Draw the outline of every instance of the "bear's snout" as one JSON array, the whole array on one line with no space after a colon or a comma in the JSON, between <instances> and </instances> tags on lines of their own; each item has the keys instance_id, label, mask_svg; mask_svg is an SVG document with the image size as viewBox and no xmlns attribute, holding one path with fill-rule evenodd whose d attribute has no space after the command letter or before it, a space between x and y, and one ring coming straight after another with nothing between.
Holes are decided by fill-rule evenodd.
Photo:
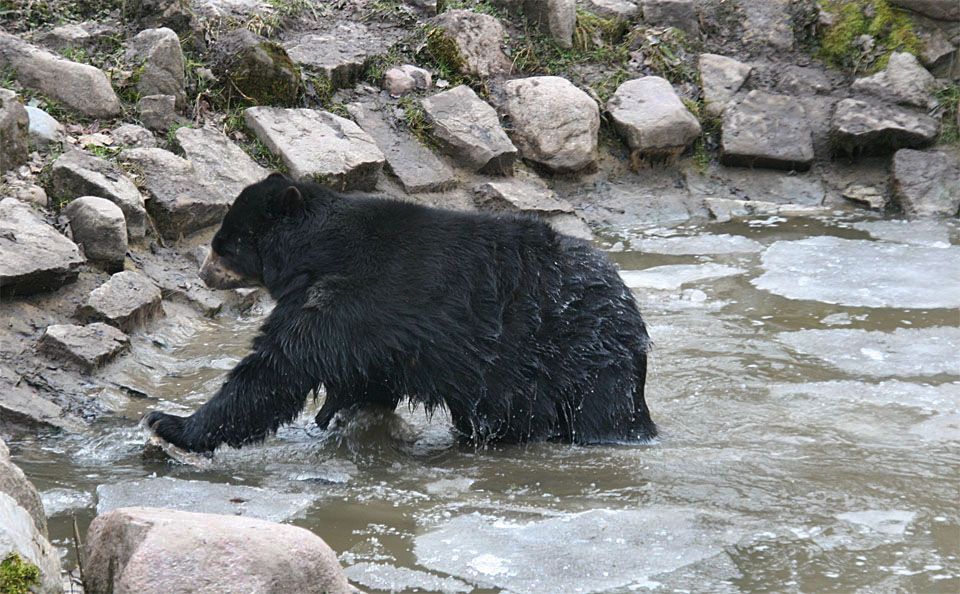
<instances>
[{"instance_id":1,"label":"bear's snout","mask_svg":"<svg viewBox=\"0 0 960 594\"><path fill-rule=\"evenodd\" d=\"M227 266L222 257L217 254L215 250L211 249L201 266L199 272L199 276L207 286L213 289L227 289L259 286L255 279L235 273Z\"/></svg>"}]
</instances>

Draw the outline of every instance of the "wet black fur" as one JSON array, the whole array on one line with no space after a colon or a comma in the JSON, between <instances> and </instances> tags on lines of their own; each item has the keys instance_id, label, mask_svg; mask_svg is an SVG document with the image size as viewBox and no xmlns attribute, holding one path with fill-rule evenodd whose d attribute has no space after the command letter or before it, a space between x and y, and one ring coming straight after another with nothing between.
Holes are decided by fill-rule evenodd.
<instances>
[{"instance_id":1,"label":"wet black fur","mask_svg":"<svg viewBox=\"0 0 960 594\"><path fill-rule=\"evenodd\" d=\"M395 200L344 196L313 184L295 183L275 174L241 192L213 240L213 249L233 271L261 280L277 302L249 353L237 366L217 394L188 418L153 411L146 422L159 436L189 451L211 451L223 442L235 447L260 441L302 412L308 392L325 385L326 399L316 419L324 427L340 409L374 404L393 408L406 399L430 410L447 407L458 432L475 443L551 440L586 443L647 439L657 434L644 399L648 334L632 295L603 255L583 241L559 234L535 218L440 210Z\"/></svg>"}]
</instances>

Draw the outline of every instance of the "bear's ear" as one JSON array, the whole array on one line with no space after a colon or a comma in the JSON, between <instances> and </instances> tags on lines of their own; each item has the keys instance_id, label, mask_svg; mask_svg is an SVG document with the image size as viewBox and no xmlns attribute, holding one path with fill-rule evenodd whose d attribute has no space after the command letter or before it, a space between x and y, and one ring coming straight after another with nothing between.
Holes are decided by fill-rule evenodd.
<instances>
[{"instance_id":1,"label":"bear's ear","mask_svg":"<svg viewBox=\"0 0 960 594\"><path fill-rule=\"evenodd\" d=\"M287 179L285 175L282 173L278 171L273 171L275 172L270 173L266 179Z\"/></svg>"},{"instance_id":2,"label":"bear's ear","mask_svg":"<svg viewBox=\"0 0 960 594\"><path fill-rule=\"evenodd\" d=\"M280 216L290 216L299 213L303 208L303 198L301 193L296 186L290 185L274 200L273 208L275 213Z\"/></svg>"}]
</instances>

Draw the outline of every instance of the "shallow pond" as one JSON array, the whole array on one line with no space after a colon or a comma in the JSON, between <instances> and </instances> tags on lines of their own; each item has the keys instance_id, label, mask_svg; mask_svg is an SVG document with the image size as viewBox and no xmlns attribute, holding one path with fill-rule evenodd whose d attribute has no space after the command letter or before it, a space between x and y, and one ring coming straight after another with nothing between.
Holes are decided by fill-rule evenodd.
<instances>
[{"instance_id":1,"label":"shallow pond","mask_svg":"<svg viewBox=\"0 0 960 594\"><path fill-rule=\"evenodd\" d=\"M146 410L190 411L206 401L247 348L263 314L202 320L170 317L136 339L135 352L104 372L113 380L151 396L131 399L109 391L95 394L119 410L84 437L35 438L10 443L13 456L43 493L55 543L69 549L73 513L83 530L95 514L124 505L155 505L224 513L245 513L306 526L336 549L351 581L366 590L470 592L959 592L960 573L960 227L955 223L841 219L767 219L610 232L603 243L636 293L656 344L648 377L648 402L663 436L644 446L578 447L550 444L472 450L453 444L444 418L404 409L397 415L360 415L333 433L312 426L313 403L302 418L259 447L221 451L198 467L143 456L145 435L135 423Z\"/></svg>"}]
</instances>

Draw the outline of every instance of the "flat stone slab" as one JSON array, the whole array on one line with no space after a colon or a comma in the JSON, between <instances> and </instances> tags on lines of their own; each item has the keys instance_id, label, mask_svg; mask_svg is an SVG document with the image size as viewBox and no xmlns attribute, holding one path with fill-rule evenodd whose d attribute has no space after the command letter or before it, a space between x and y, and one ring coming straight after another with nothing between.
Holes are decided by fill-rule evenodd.
<instances>
[{"instance_id":1,"label":"flat stone slab","mask_svg":"<svg viewBox=\"0 0 960 594\"><path fill-rule=\"evenodd\" d=\"M83 196L94 196L107 199L117 204L123 212L129 237L133 239L144 237L147 225L147 215L143 197L132 180L128 178L120 168L110 162L78 150L71 150L62 155L54 161L51 172L54 195L61 199L71 199Z\"/></svg>"},{"instance_id":2,"label":"flat stone slab","mask_svg":"<svg viewBox=\"0 0 960 594\"><path fill-rule=\"evenodd\" d=\"M39 215L27 205L14 198L7 198L0 201L0 296L6 297L54 290L76 279L79 267L84 261L76 244L62 235L41 219Z\"/></svg>"},{"instance_id":3,"label":"flat stone slab","mask_svg":"<svg viewBox=\"0 0 960 594\"><path fill-rule=\"evenodd\" d=\"M286 109L270 107L252 107L244 111L245 122L270 151L281 158L294 178L312 180L342 191L349 190L373 190L386 159L373 138L352 121L325 111L306 109Z\"/></svg>"},{"instance_id":4,"label":"flat stone slab","mask_svg":"<svg viewBox=\"0 0 960 594\"><path fill-rule=\"evenodd\" d=\"M831 124L830 139L834 152L844 152L850 154L881 154L893 152L901 148L918 148L930 145L936 140L939 130L939 121L924 114L893 105L855 99L844 99L837 104Z\"/></svg>"},{"instance_id":5,"label":"flat stone slab","mask_svg":"<svg viewBox=\"0 0 960 594\"><path fill-rule=\"evenodd\" d=\"M288 55L294 62L315 70L328 78L334 89L349 86L362 74L368 62L374 57L387 54L390 48L406 34L404 30L388 23L364 23L343 21L328 29L308 33L287 41L282 44Z\"/></svg>"},{"instance_id":6,"label":"flat stone slab","mask_svg":"<svg viewBox=\"0 0 960 594\"><path fill-rule=\"evenodd\" d=\"M384 112L383 108L373 105L357 103L352 103L347 106L348 111L362 129L372 137L385 157L387 167L398 179L407 193L443 191L456 185L456 179L451 168L413 136L396 126L392 117Z\"/></svg>"},{"instance_id":7,"label":"flat stone slab","mask_svg":"<svg viewBox=\"0 0 960 594\"><path fill-rule=\"evenodd\" d=\"M68 325L52 325L47 327L39 342L40 351L52 358L74 364L87 373L94 371L128 349L130 345L129 337L118 329L104 323L97 322L86 326Z\"/></svg>"},{"instance_id":8,"label":"flat stone slab","mask_svg":"<svg viewBox=\"0 0 960 594\"><path fill-rule=\"evenodd\" d=\"M104 321L128 333L136 329L162 313L160 289L149 279L134 271L124 271L115 274L104 284L93 290L76 312L76 316L83 321Z\"/></svg>"},{"instance_id":9,"label":"flat stone slab","mask_svg":"<svg viewBox=\"0 0 960 594\"><path fill-rule=\"evenodd\" d=\"M516 179L504 179L504 180L480 184L474 188L475 200L478 206L493 210L502 210L544 214L572 213L575 209L569 202L558 197L554 191L546 187Z\"/></svg>"},{"instance_id":10,"label":"flat stone slab","mask_svg":"<svg viewBox=\"0 0 960 594\"><path fill-rule=\"evenodd\" d=\"M424 113L433 134L451 156L463 166L475 171L497 173L511 171L518 152L502 128L495 109L478 97L472 89L464 84L421 100Z\"/></svg>"},{"instance_id":11,"label":"flat stone slab","mask_svg":"<svg viewBox=\"0 0 960 594\"><path fill-rule=\"evenodd\" d=\"M804 109L794 98L782 95L775 95L752 90L742 101L727 107L723 118L721 143L722 151L721 162L725 165L771 168L804 171L810 169L814 158L812 132Z\"/></svg>"}]
</instances>

